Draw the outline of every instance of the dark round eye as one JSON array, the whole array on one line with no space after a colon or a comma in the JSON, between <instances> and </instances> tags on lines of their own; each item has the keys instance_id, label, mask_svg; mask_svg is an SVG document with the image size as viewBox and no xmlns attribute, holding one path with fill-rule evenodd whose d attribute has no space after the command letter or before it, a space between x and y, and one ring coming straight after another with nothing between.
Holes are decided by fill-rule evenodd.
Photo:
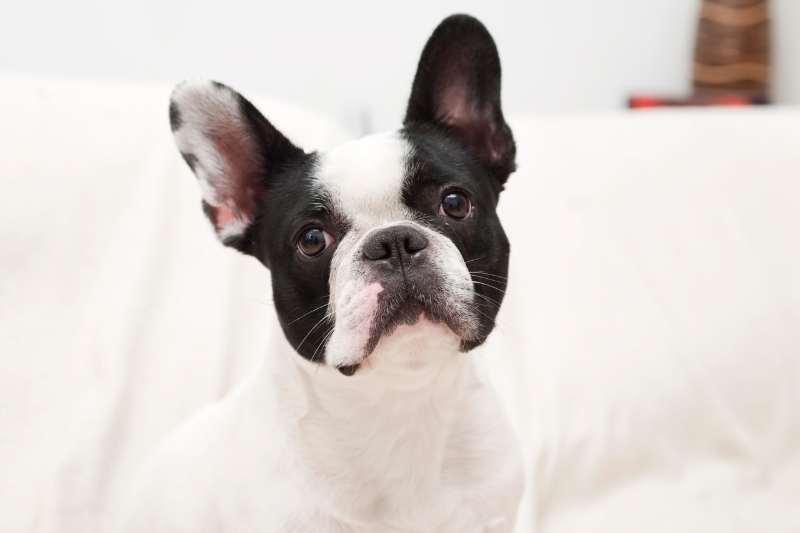
<instances>
[{"instance_id":1,"label":"dark round eye","mask_svg":"<svg viewBox=\"0 0 800 533\"><path fill-rule=\"evenodd\" d=\"M470 200L463 194L457 192L453 192L446 195L442 200L440 209L440 213L454 219L462 220L468 217L472 211L472 206Z\"/></svg>"},{"instance_id":2,"label":"dark round eye","mask_svg":"<svg viewBox=\"0 0 800 533\"><path fill-rule=\"evenodd\" d=\"M326 232L319 228L309 228L302 233L298 242L297 247L301 254L307 257L313 257L322 253L333 240Z\"/></svg>"}]
</instances>

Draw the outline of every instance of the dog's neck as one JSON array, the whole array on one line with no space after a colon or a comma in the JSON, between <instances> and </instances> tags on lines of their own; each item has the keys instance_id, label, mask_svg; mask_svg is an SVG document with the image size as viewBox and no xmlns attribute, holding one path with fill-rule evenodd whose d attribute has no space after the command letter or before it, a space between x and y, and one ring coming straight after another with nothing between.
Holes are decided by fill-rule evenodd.
<instances>
[{"instance_id":1,"label":"dog's neck","mask_svg":"<svg viewBox=\"0 0 800 533\"><path fill-rule=\"evenodd\" d=\"M292 444L318 484L328 485L319 489L335 493L348 486L352 494L340 494L332 505L349 517L374 515L376 506L383 497L396 499L400 493L410 501L422 501L440 492L452 455L449 450L455 433L464 434L473 423L481 424L465 404L470 393L483 388L477 379L472 356L458 352L458 340L442 334L441 325L419 324L409 331L396 330L393 342L381 342L375 352L355 375L348 377L331 368L306 361L293 352L285 341L281 345L272 373L272 383L276 392L277 413L293 440Z\"/></svg>"}]
</instances>

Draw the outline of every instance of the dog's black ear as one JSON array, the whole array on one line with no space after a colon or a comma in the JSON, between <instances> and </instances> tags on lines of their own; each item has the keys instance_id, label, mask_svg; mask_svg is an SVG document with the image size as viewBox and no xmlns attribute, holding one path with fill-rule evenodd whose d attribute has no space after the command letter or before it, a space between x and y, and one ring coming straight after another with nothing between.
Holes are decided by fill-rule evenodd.
<instances>
[{"instance_id":1,"label":"dog's black ear","mask_svg":"<svg viewBox=\"0 0 800 533\"><path fill-rule=\"evenodd\" d=\"M278 170L292 158L304 156L304 152L289 141L248 101L232 89L216 82L204 80L188 80L178 85L173 92L170 104L170 121L174 137L180 152L199 180L202 191L204 211L213 224L219 238L226 244L246 253L250 252L252 241L249 234L261 204L265 199L272 179Z\"/></svg>"},{"instance_id":2,"label":"dog's black ear","mask_svg":"<svg viewBox=\"0 0 800 533\"><path fill-rule=\"evenodd\" d=\"M501 106L501 69L497 48L487 29L476 19L467 15L454 15L445 19L435 30L424 48L413 84L404 124L408 128L433 126L446 132L471 151L490 171L502 186L515 167L515 144L512 134L503 117Z\"/></svg>"}]
</instances>

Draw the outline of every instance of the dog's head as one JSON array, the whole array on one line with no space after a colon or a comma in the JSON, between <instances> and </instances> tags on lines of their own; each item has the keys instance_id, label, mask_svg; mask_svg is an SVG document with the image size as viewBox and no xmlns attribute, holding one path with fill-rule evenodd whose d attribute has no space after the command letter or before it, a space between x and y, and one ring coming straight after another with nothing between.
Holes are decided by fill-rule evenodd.
<instances>
[{"instance_id":1,"label":"dog's head","mask_svg":"<svg viewBox=\"0 0 800 533\"><path fill-rule=\"evenodd\" d=\"M395 358L420 357L421 347L445 346L466 351L481 344L491 331L505 290L510 247L496 214L497 199L515 165L515 143L502 114L500 102L500 63L495 44L484 26L473 18L461 15L449 17L434 31L422 54L401 131L366 137L324 153L304 153L281 134L243 96L216 82L188 81L175 88L169 112L178 149L201 182L204 209L222 242L256 258L271 269L274 301L285 336L301 356L339 369L344 375L352 375L371 355L390 354Z\"/></svg>"}]
</instances>

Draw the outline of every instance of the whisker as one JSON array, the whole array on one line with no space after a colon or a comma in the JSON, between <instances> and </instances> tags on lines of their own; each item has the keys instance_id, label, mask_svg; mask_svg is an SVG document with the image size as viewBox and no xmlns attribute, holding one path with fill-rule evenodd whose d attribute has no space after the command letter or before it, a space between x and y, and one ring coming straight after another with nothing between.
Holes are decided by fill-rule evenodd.
<instances>
[{"instance_id":1,"label":"whisker","mask_svg":"<svg viewBox=\"0 0 800 533\"><path fill-rule=\"evenodd\" d=\"M491 288L505 294L505 290L502 289L489 284L484 282L480 281L473 280L473 283L486 286L487 287Z\"/></svg>"},{"instance_id":2,"label":"whisker","mask_svg":"<svg viewBox=\"0 0 800 533\"><path fill-rule=\"evenodd\" d=\"M479 260L484 258L486 257L485 255L483 256L469 260L470 261L466 261L463 263L467 264L471 262Z\"/></svg>"},{"instance_id":3,"label":"whisker","mask_svg":"<svg viewBox=\"0 0 800 533\"><path fill-rule=\"evenodd\" d=\"M323 338L312 356L312 361L315 359L317 351L323 346L325 345L332 335L335 329L335 324L329 330ZM315 388L317 376L320 368L325 363L322 361L315 361L317 365L312 382L312 389Z\"/></svg>"},{"instance_id":4,"label":"whisker","mask_svg":"<svg viewBox=\"0 0 800 533\"><path fill-rule=\"evenodd\" d=\"M478 293L474 293L474 295L484 299L493 304L498 309L500 308L501 304L495 300L488 297L484 295Z\"/></svg>"},{"instance_id":5,"label":"whisker","mask_svg":"<svg viewBox=\"0 0 800 533\"><path fill-rule=\"evenodd\" d=\"M520 339L524 338L506 323L495 316L494 318L484 313L477 308L473 307L472 309L485 317L491 321L492 321L493 325L499 329L503 335L508 341L508 337L506 335L506 330L514 335Z\"/></svg>"},{"instance_id":6,"label":"whisker","mask_svg":"<svg viewBox=\"0 0 800 533\"><path fill-rule=\"evenodd\" d=\"M476 307L476 302L471 305L471 309L491 321L493 326L497 326L498 322L497 318L486 314Z\"/></svg>"},{"instance_id":7,"label":"whisker","mask_svg":"<svg viewBox=\"0 0 800 533\"><path fill-rule=\"evenodd\" d=\"M315 361L316 356L321 347L325 345L326 341L330 338L335 328L335 325L330 327L328 331L325 334L312 355L311 360Z\"/></svg>"},{"instance_id":8,"label":"whisker","mask_svg":"<svg viewBox=\"0 0 800 533\"><path fill-rule=\"evenodd\" d=\"M294 324L294 323L308 315L313 313L328 306L328 302L302 315L291 322L286 325L289 325Z\"/></svg>"},{"instance_id":9,"label":"whisker","mask_svg":"<svg viewBox=\"0 0 800 533\"><path fill-rule=\"evenodd\" d=\"M495 283L499 285L506 285L507 283L503 280L499 280L491 278L485 277L482 275L474 275L471 277L488 282Z\"/></svg>"},{"instance_id":10,"label":"whisker","mask_svg":"<svg viewBox=\"0 0 800 533\"><path fill-rule=\"evenodd\" d=\"M507 281L508 278L506 277L483 271L470 271L471 274L483 274L481 275L497 278L502 280Z\"/></svg>"},{"instance_id":11,"label":"whisker","mask_svg":"<svg viewBox=\"0 0 800 533\"><path fill-rule=\"evenodd\" d=\"M496 318L494 318L484 313L478 309L476 308L474 308L472 309L482 315L488 319L492 321L493 325L496 325Z\"/></svg>"},{"instance_id":12,"label":"whisker","mask_svg":"<svg viewBox=\"0 0 800 533\"><path fill-rule=\"evenodd\" d=\"M298 352L300 347L313 331L326 320L334 316L330 313L325 313L327 314L315 324L301 341L295 349Z\"/></svg>"}]
</instances>

